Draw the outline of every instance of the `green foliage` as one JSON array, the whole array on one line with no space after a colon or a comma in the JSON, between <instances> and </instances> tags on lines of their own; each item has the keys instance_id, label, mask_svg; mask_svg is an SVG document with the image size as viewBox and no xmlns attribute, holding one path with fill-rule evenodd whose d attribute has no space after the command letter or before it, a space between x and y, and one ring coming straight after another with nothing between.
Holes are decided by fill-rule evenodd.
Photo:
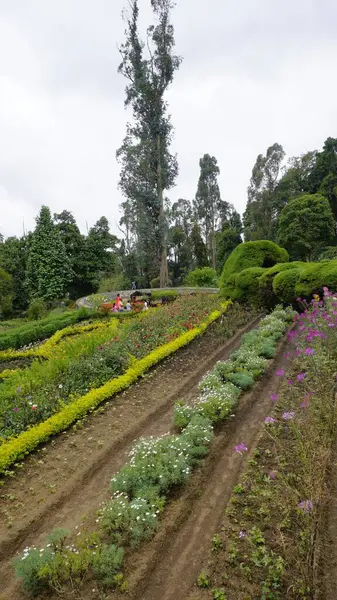
<instances>
[{"instance_id":1,"label":"green foliage","mask_svg":"<svg viewBox=\"0 0 337 600\"><path fill-rule=\"evenodd\" d=\"M113 544L111 545L105 545L94 555L93 566L93 572L97 579L102 582L103 586L112 587L116 584L116 575L120 570L123 563L124 555L124 550Z\"/></svg>"},{"instance_id":2,"label":"green foliage","mask_svg":"<svg viewBox=\"0 0 337 600\"><path fill-rule=\"evenodd\" d=\"M172 3L154 0L151 2L155 24L147 28L146 45L139 37L139 7L138 0L131 0L129 10L125 11L126 31L126 38L120 49L122 60L118 70L127 80L125 105L131 107L133 112L133 123L127 125L127 133L122 146L117 153L121 166L120 188L126 199L122 205L123 215L121 222L126 231L127 244L135 253L138 270L138 275L143 272L148 281L157 275L160 265L160 287L166 287L168 282L167 255L167 221L165 208L165 191L173 187L178 171L177 158L170 153L172 127L164 98L165 93L173 81L175 73L179 67L182 58L174 54L174 28L170 21ZM146 56L144 51L145 44L150 51Z\"/></svg>"},{"instance_id":3,"label":"green foliage","mask_svg":"<svg viewBox=\"0 0 337 600\"><path fill-rule=\"evenodd\" d=\"M318 260L321 261L329 260L333 260L337 259L337 246L332 246L325 248L325 250L321 252L322 253L318 256Z\"/></svg>"},{"instance_id":4,"label":"green foliage","mask_svg":"<svg viewBox=\"0 0 337 600\"><path fill-rule=\"evenodd\" d=\"M42 317L46 315L47 309L45 302L42 298L35 298L30 302L27 314L29 320L37 320L42 319Z\"/></svg>"},{"instance_id":5,"label":"green foliage","mask_svg":"<svg viewBox=\"0 0 337 600\"><path fill-rule=\"evenodd\" d=\"M11 294L13 303L13 309L15 312L26 309L27 305L27 291L25 287L25 276L28 251L31 239L31 234L22 238L10 237L0 244L0 267L12 276L13 286Z\"/></svg>"},{"instance_id":6,"label":"green foliage","mask_svg":"<svg viewBox=\"0 0 337 600\"><path fill-rule=\"evenodd\" d=\"M101 281L99 286L98 293L103 293L112 291L125 290L129 290L131 287L130 280L122 273L120 273L115 275L104 277Z\"/></svg>"},{"instance_id":7,"label":"green foliage","mask_svg":"<svg viewBox=\"0 0 337 600\"><path fill-rule=\"evenodd\" d=\"M287 251L270 241L264 240L254 242L246 242L239 245L232 253L227 260L223 268L220 282L220 286L222 295L232 298L236 293L235 291L237 274L244 270L252 267L269 268L278 263L284 262L288 262L289 258Z\"/></svg>"},{"instance_id":8,"label":"green foliage","mask_svg":"<svg viewBox=\"0 0 337 600\"><path fill-rule=\"evenodd\" d=\"M0 350L4 350L9 348L13 348L17 349L35 342L41 340L48 338L58 330L81 321L91 318L97 318L100 316L87 309L83 308L81 309L48 316L35 323L24 323L19 325L19 327L14 327L0 335Z\"/></svg>"},{"instance_id":9,"label":"green foliage","mask_svg":"<svg viewBox=\"0 0 337 600\"><path fill-rule=\"evenodd\" d=\"M252 241L261 239L270 240L275 240L275 227L277 220L278 198L276 193L277 186L277 182L282 162L285 155L283 148L280 144L276 143L268 148L265 157L261 153L257 158L253 169L248 192L248 199L247 206L244 216L244 228L245 240Z\"/></svg>"},{"instance_id":10,"label":"green foliage","mask_svg":"<svg viewBox=\"0 0 337 600\"><path fill-rule=\"evenodd\" d=\"M209 267L204 267L202 268L197 268L190 272L185 279L185 285L192 287L207 287L211 288L213 287L217 287L218 283L218 280L216 272L213 268Z\"/></svg>"},{"instance_id":11,"label":"green foliage","mask_svg":"<svg viewBox=\"0 0 337 600\"><path fill-rule=\"evenodd\" d=\"M249 305L258 307L260 304L260 296L259 283L261 275L266 271L261 267L250 267L239 272L235 279L235 288L232 294L231 299L246 303Z\"/></svg>"},{"instance_id":12,"label":"green foliage","mask_svg":"<svg viewBox=\"0 0 337 600\"><path fill-rule=\"evenodd\" d=\"M300 297L309 298L315 293L321 294L325 286L331 289L336 289L337 283L337 261L333 261L317 263L311 263L305 266L300 272L300 274L295 286L295 297Z\"/></svg>"},{"instance_id":13,"label":"green foliage","mask_svg":"<svg viewBox=\"0 0 337 600\"><path fill-rule=\"evenodd\" d=\"M292 304L296 298L296 294L295 290L297 282L299 279L301 270L298 268L288 270L279 272L273 279L273 291L278 300L287 304Z\"/></svg>"},{"instance_id":14,"label":"green foliage","mask_svg":"<svg viewBox=\"0 0 337 600\"><path fill-rule=\"evenodd\" d=\"M253 377L250 373L243 371L242 372L236 373L228 373L227 375L227 379L232 383L239 388L243 390L246 390L253 386L254 382L254 378Z\"/></svg>"},{"instance_id":15,"label":"green foliage","mask_svg":"<svg viewBox=\"0 0 337 600\"><path fill-rule=\"evenodd\" d=\"M177 299L178 295L177 291L173 289L169 290L165 289L167 290L155 290L151 292L151 300L168 300L172 301L176 299Z\"/></svg>"},{"instance_id":16,"label":"green foliage","mask_svg":"<svg viewBox=\"0 0 337 600\"><path fill-rule=\"evenodd\" d=\"M4 270L0 267L0 317L6 317L10 315L12 311L12 304L13 282L12 277Z\"/></svg>"},{"instance_id":17,"label":"green foliage","mask_svg":"<svg viewBox=\"0 0 337 600\"><path fill-rule=\"evenodd\" d=\"M313 195L306 195L290 201L283 209L279 219L277 236L280 244L287 248L291 255L300 259L305 259L310 260L313 253L314 249L326 246L333 240L334 232L334 220L328 200L321 195L317 194Z\"/></svg>"},{"instance_id":18,"label":"green foliage","mask_svg":"<svg viewBox=\"0 0 337 600\"><path fill-rule=\"evenodd\" d=\"M51 301L64 296L72 276L71 265L59 232L56 228L52 220L50 211L48 207L43 206L36 220L37 225L33 234L28 256L27 269L27 287L30 298L42 298L47 301Z\"/></svg>"},{"instance_id":19,"label":"green foliage","mask_svg":"<svg viewBox=\"0 0 337 600\"><path fill-rule=\"evenodd\" d=\"M279 300L283 301L283 298L276 294L273 287L273 284L277 274L283 272L296 269L301 267L306 264L298 261L296 262L290 262L277 264L270 268L266 270L264 274L263 273L259 280L259 283L261 302L263 306L269 309L274 308ZM293 299L293 296L291 296L290 303Z\"/></svg>"}]
</instances>

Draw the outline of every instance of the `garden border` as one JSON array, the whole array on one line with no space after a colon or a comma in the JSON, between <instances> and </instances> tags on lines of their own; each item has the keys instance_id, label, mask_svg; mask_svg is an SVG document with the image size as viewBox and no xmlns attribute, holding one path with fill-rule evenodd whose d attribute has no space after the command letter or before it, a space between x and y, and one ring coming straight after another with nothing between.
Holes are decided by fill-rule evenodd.
<instances>
[{"instance_id":1,"label":"garden border","mask_svg":"<svg viewBox=\"0 0 337 600\"><path fill-rule=\"evenodd\" d=\"M210 325L225 313L232 301L227 301L221 304L221 309L214 311L198 326L186 332L170 342L159 347L143 358L137 361L122 375L109 381L99 388L91 390L86 394L79 398L45 421L22 433L17 437L3 443L0 447L0 474L16 461L28 454L40 444L56 434L66 429L77 420L84 417L89 412L93 410L101 403L115 394L124 390L130 386L149 369L181 348L187 345L204 332Z\"/></svg>"}]
</instances>

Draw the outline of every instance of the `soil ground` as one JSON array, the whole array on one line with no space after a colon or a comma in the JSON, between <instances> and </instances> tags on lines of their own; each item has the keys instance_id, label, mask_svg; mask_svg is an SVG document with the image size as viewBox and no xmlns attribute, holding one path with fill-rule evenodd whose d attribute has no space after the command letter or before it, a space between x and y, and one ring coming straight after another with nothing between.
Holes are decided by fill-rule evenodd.
<instances>
[{"instance_id":1,"label":"soil ground","mask_svg":"<svg viewBox=\"0 0 337 600\"><path fill-rule=\"evenodd\" d=\"M14 578L11 562L12 558L26 546L41 544L52 529L62 526L72 530L82 522L83 516L93 518L100 503L107 498L111 476L124 464L128 450L139 437L146 435L159 435L169 431L172 421L172 407L176 400L195 396L200 378L219 360L227 358L229 353L239 344L242 333L256 324L256 318L230 340L219 347L219 341L210 331L148 373L141 381L112 399L82 423L74 427L46 444L23 462L21 468L12 472L13 476L2 479L0 510L0 600L14 600L25 597Z\"/></svg>"}]
</instances>

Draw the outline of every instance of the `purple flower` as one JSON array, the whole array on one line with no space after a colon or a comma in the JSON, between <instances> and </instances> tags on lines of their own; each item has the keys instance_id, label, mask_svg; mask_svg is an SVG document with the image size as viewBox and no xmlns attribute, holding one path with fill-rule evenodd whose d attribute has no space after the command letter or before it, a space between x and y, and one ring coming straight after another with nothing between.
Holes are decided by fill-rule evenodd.
<instances>
[{"instance_id":1,"label":"purple flower","mask_svg":"<svg viewBox=\"0 0 337 600\"><path fill-rule=\"evenodd\" d=\"M243 442L236 446L235 447L235 451L240 454L242 455L243 452L247 452L249 450Z\"/></svg>"},{"instance_id":2,"label":"purple flower","mask_svg":"<svg viewBox=\"0 0 337 600\"><path fill-rule=\"evenodd\" d=\"M289 379L288 381L287 379L287 384L289 385L293 385L293 381Z\"/></svg>"},{"instance_id":3,"label":"purple flower","mask_svg":"<svg viewBox=\"0 0 337 600\"><path fill-rule=\"evenodd\" d=\"M272 394L271 393L270 398L272 402L276 402L279 396L277 395L279 394Z\"/></svg>"},{"instance_id":4,"label":"purple flower","mask_svg":"<svg viewBox=\"0 0 337 600\"><path fill-rule=\"evenodd\" d=\"M19 408L18 407L14 407L13 410L16 414L19 410Z\"/></svg>"},{"instance_id":5,"label":"purple flower","mask_svg":"<svg viewBox=\"0 0 337 600\"><path fill-rule=\"evenodd\" d=\"M244 539L242 538L246 537L247 534L242 530L240 530L239 535L238 533L240 539Z\"/></svg>"},{"instance_id":6,"label":"purple flower","mask_svg":"<svg viewBox=\"0 0 337 600\"><path fill-rule=\"evenodd\" d=\"M295 357L301 356L300 355L302 351L301 349L297 349L296 351L295 349L294 356Z\"/></svg>"},{"instance_id":7,"label":"purple flower","mask_svg":"<svg viewBox=\"0 0 337 600\"><path fill-rule=\"evenodd\" d=\"M300 502L298 506L303 512L308 513L313 509L313 503L310 501L312 500L304 500Z\"/></svg>"},{"instance_id":8,"label":"purple flower","mask_svg":"<svg viewBox=\"0 0 337 600\"><path fill-rule=\"evenodd\" d=\"M276 376L280 377L284 376L285 372L285 370L284 369L280 369L276 371Z\"/></svg>"},{"instance_id":9,"label":"purple flower","mask_svg":"<svg viewBox=\"0 0 337 600\"><path fill-rule=\"evenodd\" d=\"M264 421L267 424L272 424L276 422L276 419L270 416L267 416Z\"/></svg>"},{"instance_id":10,"label":"purple flower","mask_svg":"<svg viewBox=\"0 0 337 600\"><path fill-rule=\"evenodd\" d=\"M295 415L294 412L290 411L292 412L284 412L282 416L284 420L291 420L293 419Z\"/></svg>"},{"instance_id":11,"label":"purple flower","mask_svg":"<svg viewBox=\"0 0 337 600\"><path fill-rule=\"evenodd\" d=\"M98 350L103 350L103 348L104 347L100 346L99 345Z\"/></svg>"},{"instance_id":12,"label":"purple flower","mask_svg":"<svg viewBox=\"0 0 337 600\"><path fill-rule=\"evenodd\" d=\"M277 471L272 470L272 471L269 472L268 476L271 480L275 480L277 476Z\"/></svg>"},{"instance_id":13,"label":"purple flower","mask_svg":"<svg viewBox=\"0 0 337 600\"><path fill-rule=\"evenodd\" d=\"M313 348L309 347L308 346L305 350L305 355L308 356L312 355L316 352L315 351Z\"/></svg>"},{"instance_id":14,"label":"purple flower","mask_svg":"<svg viewBox=\"0 0 337 600\"><path fill-rule=\"evenodd\" d=\"M301 373L297 375L297 380L299 381L303 381L306 377L306 373L302 373L304 372Z\"/></svg>"},{"instance_id":15,"label":"purple flower","mask_svg":"<svg viewBox=\"0 0 337 600\"><path fill-rule=\"evenodd\" d=\"M335 323L330 323L327 325L331 328L335 327Z\"/></svg>"}]
</instances>

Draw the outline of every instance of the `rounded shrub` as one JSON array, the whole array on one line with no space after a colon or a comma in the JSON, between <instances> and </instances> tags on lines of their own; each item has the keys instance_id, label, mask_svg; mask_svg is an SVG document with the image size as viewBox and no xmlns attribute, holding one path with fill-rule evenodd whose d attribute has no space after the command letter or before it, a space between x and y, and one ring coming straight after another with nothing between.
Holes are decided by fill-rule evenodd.
<instances>
[{"instance_id":1,"label":"rounded shrub","mask_svg":"<svg viewBox=\"0 0 337 600\"><path fill-rule=\"evenodd\" d=\"M301 270L299 278L295 286L295 297L311 298L312 294L322 294L324 285L333 290L337 289L337 260L333 260L331 261L326 261L319 263L309 263Z\"/></svg>"},{"instance_id":2,"label":"rounded shrub","mask_svg":"<svg viewBox=\"0 0 337 600\"><path fill-rule=\"evenodd\" d=\"M270 309L274 308L277 304L278 298L275 293L273 287L273 283L274 279L278 273L295 269L303 266L306 264L299 261L294 261L296 262L279 263L268 269L262 274L259 280L260 296L262 305L267 308Z\"/></svg>"},{"instance_id":3,"label":"rounded shrub","mask_svg":"<svg viewBox=\"0 0 337 600\"><path fill-rule=\"evenodd\" d=\"M278 300L284 303L291 303L295 302L297 296L296 295L295 288L298 280L300 276L300 268L295 268L286 271L282 271L275 275L272 286L273 286L273 291Z\"/></svg>"},{"instance_id":4,"label":"rounded shrub","mask_svg":"<svg viewBox=\"0 0 337 600\"><path fill-rule=\"evenodd\" d=\"M239 273L236 278L236 284L235 288L236 292L236 299L251 305L258 306L260 305L259 280L265 271L262 267L252 267L244 270Z\"/></svg>"},{"instance_id":5,"label":"rounded shrub","mask_svg":"<svg viewBox=\"0 0 337 600\"><path fill-rule=\"evenodd\" d=\"M246 242L238 245L228 258L224 265L220 281L220 291L222 296L237 300L241 294L236 289L238 281L238 274L247 269L256 268L268 269L279 263L287 263L289 260L289 256L286 250L280 247L276 244L268 240L262 240L253 242ZM260 274L261 276L264 271L261 271Z\"/></svg>"},{"instance_id":6,"label":"rounded shrub","mask_svg":"<svg viewBox=\"0 0 337 600\"><path fill-rule=\"evenodd\" d=\"M35 298L30 302L28 310L28 319L31 320L37 320L41 319L46 315L47 309L46 305L43 299L41 298Z\"/></svg>"},{"instance_id":7,"label":"rounded shrub","mask_svg":"<svg viewBox=\"0 0 337 600\"><path fill-rule=\"evenodd\" d=\"M192 287L218 287L218 278L216 272L213 268L209 267L204 267L202 268L197 268L192 271L186 276L185 281L185 285Z\"/></svg>"},{"instance_id":8,"label":"rounded shrub","mask_svg":"<svg viewBox=\"0 0 337 600\"><path fill-rule=\"evenodd\" d=\"M221 286L224 285L230 276L250 267L258 267L269 268L278 263L284 263L289 261L289 256L287 251L271 241L267 240L258 240L260 241L245 242L236 247L230 255L224 265L221 277Z\"/></svg>"}]
</instances>

